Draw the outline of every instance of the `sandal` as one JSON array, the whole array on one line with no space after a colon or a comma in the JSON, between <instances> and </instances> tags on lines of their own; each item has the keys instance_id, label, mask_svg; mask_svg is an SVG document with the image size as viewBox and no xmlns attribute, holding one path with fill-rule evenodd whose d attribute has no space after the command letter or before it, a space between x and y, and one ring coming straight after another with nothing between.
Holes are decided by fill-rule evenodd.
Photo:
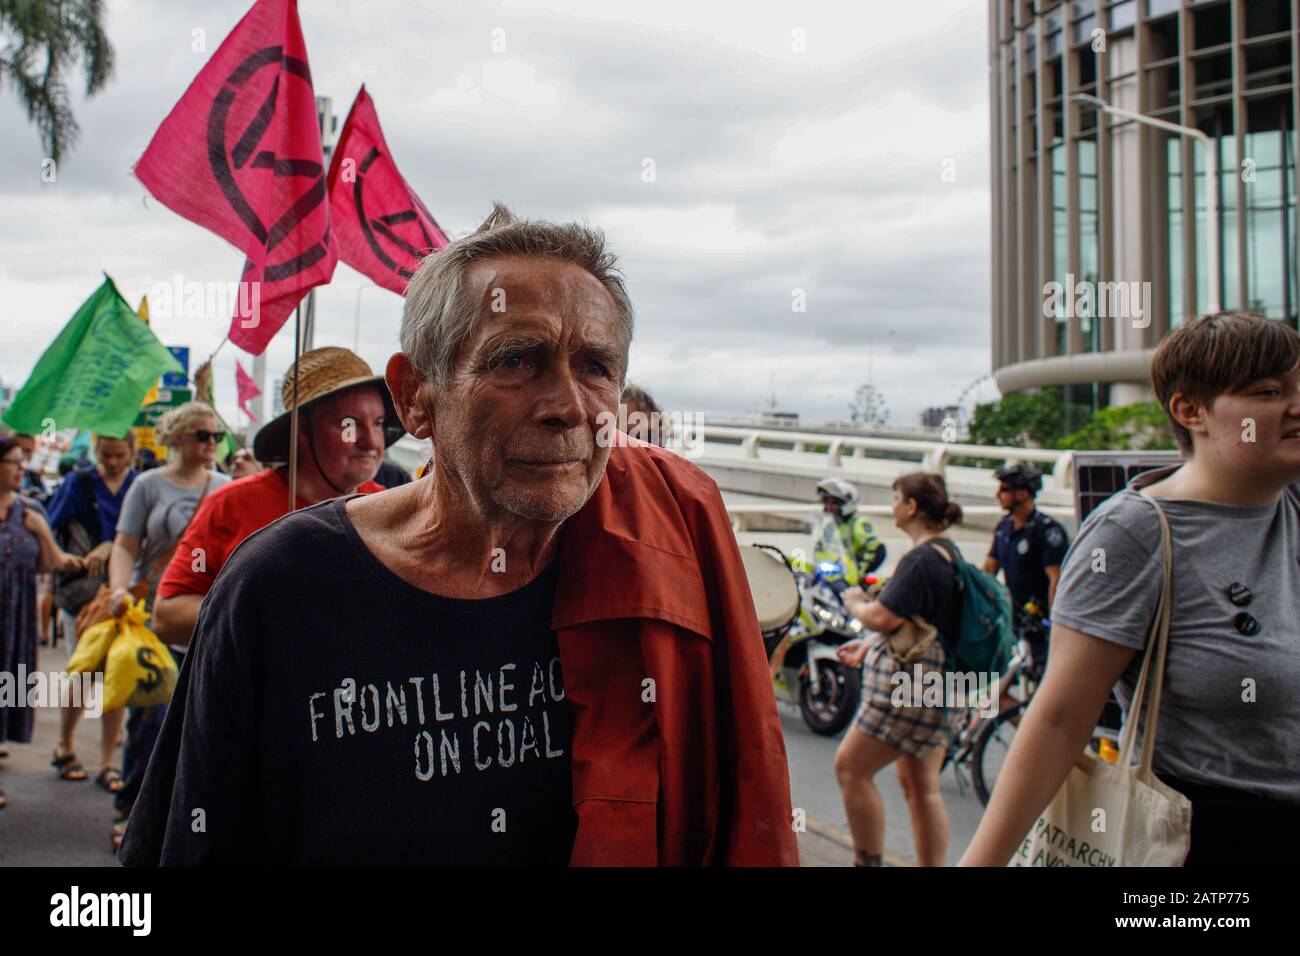
<instances>
[{"instance_id":1,"label":"sandal","mask_svg":"<svg viewBox=\"0 0 1300 956\"><path fill-rule=\"evenodd\" d=\"M56 768L59 777L64 780L71 781L83 781L88 779L88 775L84 768L77 759L75 753L71 752L59 757L56 749L51 765Z\"/></svg>"},{"instance_id":2,"label":"sandal","mask_svg":"<svg viewBox=\"0 0 1300 956\"><path fill-rule=\"evenodd\" d=\"M120 848L123 841L127 825L127 819L121 819L113 823L111 842L112 849L115 854Z\"/></svg>"},{"instance_id":3,"label":"sandal","mask_svg":"<svg viewBox=\"0 0 1300 956\"><path fill-rule=\"evenodd\" d=\"M116 768L108 767L104 767L99 772L95 779L95 783L107 792L115 794L121 791L125 785L120 773Z\"/></svg>"}]
</instances>

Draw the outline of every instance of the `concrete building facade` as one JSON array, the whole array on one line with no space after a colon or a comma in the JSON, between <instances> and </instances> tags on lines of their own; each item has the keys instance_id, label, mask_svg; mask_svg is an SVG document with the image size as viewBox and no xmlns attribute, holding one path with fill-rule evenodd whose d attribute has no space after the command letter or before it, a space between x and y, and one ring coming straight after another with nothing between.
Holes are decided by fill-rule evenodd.
<instances>
[{"instance_id":1,"label":"concrete building facade","mask_svg":"<svg viewBox=\"0 0 1300 956\"><path fill-rule=\"evenodd\" d=\"M1300 59L1300 0L990 0L992 256L992 361L996 383L1004 394L1052 385L1066 386L1071 400L1097 407L1140 400L1150 394L1147 374L1152 349L1171 329L1212 307L1211 269L1217 269L1222 308L1252 310L1296 326L1300 294L1296 226L1296 118L1300 105L1295 65ZM1194 138L1103 113L1079 96L1096 97L1112 106L1201 131L1210 137L1219 186L1217 203L1211 203L1206 149ZM1211 232L1217 221L1218 261L1213 263Z\"/></svg>"}]
</instances>

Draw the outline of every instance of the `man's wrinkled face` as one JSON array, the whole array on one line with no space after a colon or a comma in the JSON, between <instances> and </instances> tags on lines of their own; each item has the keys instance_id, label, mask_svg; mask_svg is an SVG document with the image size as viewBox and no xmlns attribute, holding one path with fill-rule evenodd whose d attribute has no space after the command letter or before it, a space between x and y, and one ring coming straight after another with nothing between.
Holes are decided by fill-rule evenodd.
<instances>
[{"instance_id":1,"label":"man's wrinkled face","mask_svg":"<svg viewBox=\"0 0 1300 956\"><path fill-rule=\"evenodd\" d=\"M380 465L384 449L384 430L386 406L376 386L359 386L325 398L310 406L308 417L316 458L326 477L338 488L353 489L374 477ZM300 459L311 452L305 447L305 434L301 439Z\"/></svg>"},{"instance_id":2,"label":"man's wrinkled face","mask_svg":"<svg viewBox=\"0 0 1300 956\"><path fill-rule=\"evenodd\" d=\"M579 266L555 258L505 257L476 262L466 273L464 295L479 306L479 321L457 355L456 370L447 388L439 389L435 406L434 445L441 465L462 482L482 512L497 508L530 520L559 523L579 511L602 479L610 450L596 445L601 413L616 415L625 373L626 352L615 302L598 280Z\"/></svg>"}]
</instances>

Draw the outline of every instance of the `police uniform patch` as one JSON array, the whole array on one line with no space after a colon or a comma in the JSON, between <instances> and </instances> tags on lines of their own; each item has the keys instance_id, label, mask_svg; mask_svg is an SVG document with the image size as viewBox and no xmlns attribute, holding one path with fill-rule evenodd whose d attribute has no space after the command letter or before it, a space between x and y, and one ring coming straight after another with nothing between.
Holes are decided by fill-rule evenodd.
<instances>
[{"instance_id":1,"label":"police uniform patch","mask_svg":"<svg viewBox=\"0 0 1300 956\"><path fill-rule=\"evenodd\" d=\"M1017 552L1022 555L1027 554L1029 550L1029 542L1027 538L1023 538L1017 543L1016 548Z\"/></svg>"},{"instance_id":2,"label":"police uniform patch","mask_svg":"<svg viewBox=\"0 0 1300 956\"><path fill-rule=\"evenodd\" d=\"M1054 525L1048 528L1045 534L1046 542L1053 547L1060 547L1064 541L1064 537L1060 528Z\"/></svg>"}]
</instances>

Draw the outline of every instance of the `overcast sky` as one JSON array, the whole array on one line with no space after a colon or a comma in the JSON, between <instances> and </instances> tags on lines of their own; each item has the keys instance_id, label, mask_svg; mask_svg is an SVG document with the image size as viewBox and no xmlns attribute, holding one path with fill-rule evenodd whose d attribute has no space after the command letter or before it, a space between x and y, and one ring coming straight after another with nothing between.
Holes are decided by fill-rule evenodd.
<instances>
[{"instance_id":1,"label":"overcast sky","mask_svg":"<svg viewBox=\"0 0 1300 956\"><path fill-rule=\"evenodd\" d=\"M895 425L914 425L922 408L949 402L990 367L988 131L985 0L778 2L555 0L538 4L468 0L300 0L300 12L317 94L332 96L340 125L361 83L371 92L397 164L441 224L454 236L474 229L498 198L527 216L585 220L604 229L622 260L639 318L629 375L672 411L746 413L776 404L809 420L843 419L856 386L871 379L882 390ZM132 305L158 281L234 282L244 259L232 246L153 201L130 171L158 125L251 3L246 0L108 0L108 30L118 67L105 92L75 105L83 136L50 183L42 183L39 138L7 88L0 96L0 381L18 386L77 307L108 272ZM340 262L331 284L319 290L317 344L352 346L357 290L369 281ZM360 352L377 371L396 348L401 299L371 287L361 295ZM159 338L205 356L223 339L229 315L156 320ZM234 408L234 360L252 361L228 345L215 362L217 397L224 414ZM269 346L269 375L279 377L292 359L292 321ZM206 31L208 52L191 51L195 29ZM806 313L792 312L794 289L806 290ZM642 181L645 159L655 163L655 182ZM997 394L987 383L975 393L985 401Z\"/></svg>"}]
</instances>

